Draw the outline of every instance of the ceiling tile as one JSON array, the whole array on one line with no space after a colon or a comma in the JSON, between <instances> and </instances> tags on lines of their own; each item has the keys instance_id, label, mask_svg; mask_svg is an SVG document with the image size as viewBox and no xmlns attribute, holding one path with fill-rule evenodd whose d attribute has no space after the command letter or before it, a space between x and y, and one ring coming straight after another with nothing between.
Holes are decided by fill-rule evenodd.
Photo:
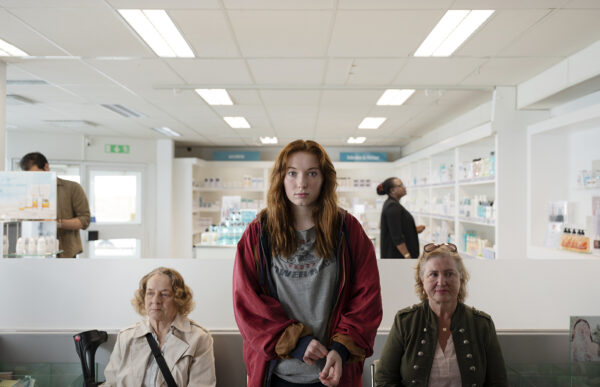
<instances>
[{"instance_id":1,"label":"ceiling tile","mask_svg":"<svg viewBox=\"0 0 600 387\"><path fill-rule=\"evenodd\" d=\"M561 58L546 57L540 58L537 57L533 58L499 58L491 59L483 64L472 72L461 84L466 85L478 85L515 86L539 73L560 61Z\"/></svg>"},{"instance_id":2,"label":"ceiling tile","mask_svg":"<svg viewBox=\"0 0 600 387\"><path fill-rule=\"evenodd\" d=\"M379 57L390 58L405 57L414 52L440 18L444 12L440 10L368 11L338 11L335 21L335 25L328 54L333 57Z\"/></svg>"},{"instance_id":3,"label":"ceiling tile","mask_svg":"<svg viewBox=\"0 0 600 387\"><path fill-rule=\"evenodd\" d=\"M325 67L325 60L321 59L249 59L248 64L257 84L266 85L280 84L287 85L314 85L321 84Z\"/></svg>"},{"instance_id":4,"label":"ceiling tile","mask_svg":"<svg viewBox=\"0 0 600 387\"><path fill-rule=\"evenodd\" d=\"M261 90L260 93L262 100L266 106L288 105L293 106L307 105L318 106L321 92L316 90L295 90Z\"/></svg>"},{"instance_id":5,"label":"ceiling tile","mask_svg":"<svg viewBox=\"0 0 600 387\"><path fill-rule=\"evenodd\" d=\"M1 25L0 38L17 47L31 56L48 56L67 55L67 52L61 49L47 40L42 36L34 31L26 24L3 9L0 9L0 27Z\"/></svg>"},{"instance_id":6,"label":"ceiling tile","mask_svg":"<svg viewBox=\"0 0 600 387\"><path fill-rule=\"evenodd\" d=\"M23 61L17 65L20 69L29 73L42 80L59 85L111 85L112 81L102 75L84 62L78 59L67 59Z\"/></svg>"},{"instance_id":7,"label":"ceiling tile","mask_svg":"<svg viewBox=\"0 0 600 387\"><path fill-rule=\"evenodd\" d=\"M328 85L345 85L352 69L353 59L328 59L326 66L326 70L325 83Z\"/></svg>"},{"instance_id":8,"label":"ceiling tile","mask_svg":"<svg viewBox=\"0 0 600 387\"><path fill-rule=\"evenodd\" d=\"M100 60L90 60L84 61L121 84L130 87L147 87L149 78L153 84L172 84L183 83L183 79L178 76L162 59L148 59L130 60L126 61L115 59L104 59Z\"/></svg>"},{"instance_id":9,"label":"ceiling tile","mask_svg":"<svg viewBox=\"0 0 600 387\"><path fill-rule=\"evenodd\" d=\"M355 60L351 69L347 82L348 85L386 85L391 83L398 74L406 62L406 59L369 59L361 58Z\"/></svg>"},{"instance_id":10,"label":"ceiling tile","mask_svg":"<svg viewBox=\"0 0 600 387\"><path fill-rule=\"evenodd\" d=\"M170 10L168 13L180 30L187 42L191 45L193 50L197 58L208 57L239 57L239 53L235 43L235 40L228 22L224 11L200 10L187 10Z\"/></svg>"},{"instance_id":11,"label":"ceiling tile","mask_svg":"<svg viewBox=\"0 0 600 387\"><path fill-rule=\"evenodd\" d=\"M214 85L251 84L252 80L246 66L245 61L238 59L215 59L211 60L205 59L167 59L167 63L184 79L186 83L194 85Z\"/></svg>"},{"instance_id":12,"label":"ceiling tile","mask_svg":"<svg viewBox=\"0 0 600 387\"><path fill-rule=\"evenodd\" d=\"M279 9L292 9L296 10L315 9L333 9L335 5L334 0L254 0L250 1L246 0L222 0L227 9L245 9L243 10L252 9L268 9L272 10Z\"/></svg>"},{"instance_id":13,"label":"ceiling tile","mask_svg":"<svg viewBox=\"0 0 600 387\"><path fill-rule=\"evenodd\" d=\"M372 10L383 9L433 9L450 7L455 0L429 0L425 1L421 0L405 0L401 1L395 0L371 0L367 1L361 0L339 0L338 9L368 9Z\"/></svg>"},{"instance_id":14,"label":"ceiling tile","mask_svg":"<svg viewBox=\"0 0 600 387\"><path fill-rule=\"evenodd\" d=\"M278 135L297 136L301 133L312 132L315 126L318 112L318 108L315 106L276 106L268 106L268 113L274 130Z\"/></svg>"},{"instance_id":15,"label":"ceiling tile","mask_svg":"<svg viewBox=\"0 0 600 387\"><path fill-rule=\"evenodd\" d=\"M105 0L116 9L216 9L221 8L221 4L220 0L142 0Z\"/></svg>"},{"instance_id":16,"label":"ceiling tile","mask_svg":"<svg viewBox=\"0 0 600 387\"><path fill-rule=\"evenodd\" d=\"M554 9L563 7L568 0L529 0L525 1L521 0L455 0L450 8L455 9L533 9Z\"/></svg>"},{"instance_id":17,"label":"ceiling tile","mask_svg":"<svg viewBox=\"0 0 600 387\"><path fill-rule=\"evenodd\" d=\"M99 7L92 8L14 8L10 11L72 55L89 57L110 56L139 57L152 57L154 54L120 16L116 11L100 3ZM68 26L68 28L57 28L57 25Z\"/></svg>"},{"instance_id":18,"label":"ceiling tile","mask_svg":"<svg viewBox=\"0 0 600 387\"><path fill-rule=\"evenodd\" d=\"M377 88L373 90L327 90L323 91L321 101L321 106L331 106L335 107L350 106L365 106L368 108L375 106L377 101L385 89L378 90Z\"/></svg>"},{"instance_id":19,"label":"ceiling tile","mask_svg":"<svg viewBox=\"0 0 600 387\"><path fill-rule=\"evenodd\" d=\"M405 87L424 85L451 85L459 83L478 66L486 61L482 59L460 58L447 57L449 58L412 58L408 60L405 66L393 83L393 84Z\"/></svg>"},{"instance_id":20,"label":"ceiling tile","mask_svg":"<svg viewBox=\"0 0 600 387\"><path fill-rule=\"evenodd\" d=\"M573 54L600 39L600 9L594 10L558 10L551 13L520 38L499 53L503 56L561 56L565 57Z\"/></svg>"},{"instance_id":21,"label":"ceiling tile","mask_svg":"<svg viewBox=\"0 0 600 387\"><path fill-rule=\"evenodd\" d=\"M477 57L481 58L498 54L502 49L506 47L550 12L549 10L534 10L524 9L522 10L501 10L494 13L488 22L478 30L461 46L455 51L454 56L473 57Z\"/></svg>"},{"instance_id":22,"label":"ceiling tile","mask_svg":"<svg viewBox=\"0 0 600 387\"><path fill-rule=\"evenodd\" d=\"M232 27L243 55L247 57L322 57L327 51L328 42L326 38L329 34L334 11L242 11L232 10L228 12Z\"/></svg>"}]
</instances>

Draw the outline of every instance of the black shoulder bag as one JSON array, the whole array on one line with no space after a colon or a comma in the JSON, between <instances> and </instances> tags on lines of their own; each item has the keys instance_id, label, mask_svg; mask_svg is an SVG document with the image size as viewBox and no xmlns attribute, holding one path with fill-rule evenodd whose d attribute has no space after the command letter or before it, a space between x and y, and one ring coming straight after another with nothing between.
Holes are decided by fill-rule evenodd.
<instances>
[{"instance_id":1,"label":"black shoulder bag","mask_svg":"<svg viewBox=\"0 0 600 387\"><path fill-rule=\"evenodd\" d=\"M169 370L165 360L160 350L156 341L150 332L145 335L147 340L158 365L163 376L166 382L169 387L178 387L170 371Z\"/></svg>"}]
</instances>

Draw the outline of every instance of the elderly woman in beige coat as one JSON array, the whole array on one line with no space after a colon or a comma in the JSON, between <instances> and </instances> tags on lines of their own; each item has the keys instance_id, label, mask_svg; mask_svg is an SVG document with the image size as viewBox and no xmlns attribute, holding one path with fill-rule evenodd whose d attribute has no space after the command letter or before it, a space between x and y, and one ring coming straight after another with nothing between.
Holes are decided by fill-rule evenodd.
<instances>
[{"instance_id":1,"label":"elderly woman in beige coat","mask_svg":"<svg viewBox=\"0 0 600 387\"><path fill-rule=\"evenodd\" d=\"M209 332L193 321L186 317L193 308L192 292L178 272L169 268L159 267L144 276L141 280L132 303L137 312L145 318L139 323L120 332L105 372L106 381L102 386L135 387L162 387L167 385L146 338L146 333L151 333L158 345L177 386L192 386L196 387L215 386L216 382L213 349L213 340Z\"/></svg>"}]
</instances>

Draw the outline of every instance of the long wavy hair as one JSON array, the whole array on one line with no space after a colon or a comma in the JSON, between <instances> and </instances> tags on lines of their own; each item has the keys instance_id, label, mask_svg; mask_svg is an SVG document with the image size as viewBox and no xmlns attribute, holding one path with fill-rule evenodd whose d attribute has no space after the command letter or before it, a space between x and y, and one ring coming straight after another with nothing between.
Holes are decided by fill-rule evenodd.
<instances>
[{"instance_id":1,"label":"long wavy hair","mask_svg":"<svg viewBox=\"0 0 600 387\"><path fill-rule=\"evenodd\" d=\"M287 197L284 185L284 180L287 173L288 161L291 155L297 152L306 152L316 156L323 179L320 193L314 205L312 214L315 225L316 240L315 245L316 253L321 257L326 259L332 257L335 251L336 237L339 224L336 188L337 186L336 171L329 157L320 144L310 140L295 140L284 147L277 157L271 172L270 181L270 187L267 194L267 206L259 215L263 229L269 236L273 252L286 258L291 256L297 248L297 243L293 217L292 204Z\"/></svg>"}]
</instances>

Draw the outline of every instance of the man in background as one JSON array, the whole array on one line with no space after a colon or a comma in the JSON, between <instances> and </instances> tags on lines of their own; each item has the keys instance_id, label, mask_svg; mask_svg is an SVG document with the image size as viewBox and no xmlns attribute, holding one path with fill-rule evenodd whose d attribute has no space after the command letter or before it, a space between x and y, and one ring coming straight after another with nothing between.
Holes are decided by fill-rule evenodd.
<instances>
[{"instance_id":1,"label":"man in background","mask_svg":"<svg viewBox=\"0 0 600 387\"><path fill-rule=\"evenodd\" d=\"M63 251L58 257L63 258L75 258L75 256L83 251L79 230L85 229L89 226L90 220L90 211L88 201L83 188L78 183L67 180L57 178L57 236L59 240L59 249ZM23 171L39 171L41 172L50 170L48 162L45 156L38 152L33 152L25 155L20 161L20 166Z\"/></svg>"}]
</instances>

